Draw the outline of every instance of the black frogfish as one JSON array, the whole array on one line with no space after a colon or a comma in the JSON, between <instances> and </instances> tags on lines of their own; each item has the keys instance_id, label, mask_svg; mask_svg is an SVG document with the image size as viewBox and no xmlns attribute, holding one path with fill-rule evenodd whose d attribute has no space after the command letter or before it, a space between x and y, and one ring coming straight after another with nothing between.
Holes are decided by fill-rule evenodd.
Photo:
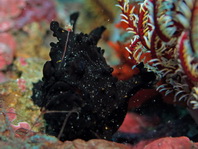
<instances>
[{"instance_id":1,"label":"black frogfish","mask_svg":"<svg viewBox=\"0 0 198 149\"><path fill-rule=\"evenodd\" d=\"M33 90L34 94L39 92L40 96L36 98L33 98L34 102L44 109L49 112L44 113L44 118L46 122L46 133L58 137L61 141L72 140L79 138L85 140L97 138L111 140L112 135L116 132L123 121L126 115L129 98L139 90L141 89L151 87L155 78L155 73L145 71L141 63L138 67L140 68L140 73L125 81L118 80L116 77L112 76L113 68L108 65L103 55L105 51L96 45L101 37L101 35L106 28L102 26L95 29L88 34L81 33L77 34L72 30L66 30L60 27L58 22L52 21L50 27L54 36L58 39L58 43L51 43L50 56L51 60L46 62L43 69L43 76L42 81L39 82L40 85L36 84ZM78 14L76 13L70 16L72 24L75 24Z\"/></svg>"}]
</instances>

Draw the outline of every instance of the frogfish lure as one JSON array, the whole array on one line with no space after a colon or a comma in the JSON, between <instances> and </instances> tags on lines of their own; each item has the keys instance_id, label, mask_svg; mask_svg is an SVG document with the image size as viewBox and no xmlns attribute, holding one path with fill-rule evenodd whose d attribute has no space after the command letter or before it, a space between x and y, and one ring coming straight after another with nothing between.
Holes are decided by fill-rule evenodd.
<instances>
[{"instance_id":1,"label":"frogfish lure","mask_svg":"<svg viewBox=\"0 0 198 149\"><path fill-rule=\"evenodd\" d=\"M65 28L68 32L67 31L67 35L64 48L63 54L61 60L57 62L61 62L62 63L65 56L66 51L68 43L69 36L70 32L74 31L73 28L73 27L75 24L77 17L78 19L79 13L78 12L73 14L70 16L70 24L66 25ZM60 66L61 68L61 63Z\"/></svg>"}]
</instances>

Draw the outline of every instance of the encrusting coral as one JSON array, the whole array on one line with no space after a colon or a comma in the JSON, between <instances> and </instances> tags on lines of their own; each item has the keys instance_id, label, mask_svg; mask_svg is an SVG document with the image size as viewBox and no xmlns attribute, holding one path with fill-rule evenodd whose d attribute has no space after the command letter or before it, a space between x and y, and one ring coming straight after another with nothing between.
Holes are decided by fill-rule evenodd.
<instances>
[{"instance_id":1,"label":"encrusting coral","mask_svg":"<svg viewBox=\"0 0 198 149\"><path fill-rule=\"evenodd\" d=\"M46 133L57 137L61 140L72 140L79 138L86 140L96 138L111 139L112 136L117 130L122 123L127 111L128 99L140 89L143 88L148 88L152 86L155 76L153 72L148 72L144 69L142 63L138 66L141 71L139 75L136 75L126 81L120 81L111 75L113 70L106 62L103 56L104 50L96 46L97 43L105 29L104 27L99 27L88 34L75 34L73 30L70 29L66 30L60 27L57 22L52 22L50 27L53 32L53 36L57 37L58 41L57 43L51 43L51 49L50 53L51 61L46 62L43 69L43 78L41 82L35 85L34 93L38 93L40 89L40 97L34 97L34 102L38 104L42 109L46 123ZM71 24L74 25L79 14L75 13L71 16Z\"/></svg>"}]
</instances>

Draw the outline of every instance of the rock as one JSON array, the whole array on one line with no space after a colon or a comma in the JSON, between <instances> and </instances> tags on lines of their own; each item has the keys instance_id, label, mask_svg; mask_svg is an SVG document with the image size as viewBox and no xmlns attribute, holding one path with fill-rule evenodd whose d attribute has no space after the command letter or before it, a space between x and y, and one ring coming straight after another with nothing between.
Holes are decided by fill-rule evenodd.
<instances>
[{"instance_id":1,"label":"rock","mask_svg":"<svg viewBox=\"0 0 198 149\"><path fill-rule=\"evenodd\" d=\"M146 149L198 149L198 146L194 143L189 140L189 138L183 136L181 137L174 137L176 138L171 137L167 137L159 139L156 140L148 144L143 148Z\"/></svg>"}]
</instances>

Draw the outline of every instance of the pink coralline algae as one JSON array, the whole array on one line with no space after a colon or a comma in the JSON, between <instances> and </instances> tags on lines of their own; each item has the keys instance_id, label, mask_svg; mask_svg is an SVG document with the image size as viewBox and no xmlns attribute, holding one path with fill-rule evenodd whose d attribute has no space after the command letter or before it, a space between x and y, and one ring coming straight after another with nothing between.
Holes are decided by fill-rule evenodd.
<instances>
[{"instance_id":1,"label":"pink coralline algae","mask_svg":"<svg viewBox=\"0 0 198 149\"><path fill-rule=\"evenodd\" d=\"M153 125L151 121L152 121L156 122L154 121L158 120L153 118L152 120L145 116L143 116L133 113L127 113L126 117L125 118L123 123L119 129L120 132L133 133L139 133L144 131L147 127L151 127Z\"/></svg>"},{"instance_id":2,"label":"pink coralline algae","mask_svg":"<svg viewBox=\"0 0 198 149\"><path fill-rule=\"evenodd\" d=\"M22 92L25 92L26 90L26 81L24 79L20 78L21 79L17 79L17 82L18 86Z\"/></svg>"},{"instance_id":3,"label":"pink coralline algae","mask_svg":"<svg viewBox=\"0 0 198 149\"><path fill-rule=\"evenodd\" d=\"M36 0L10 0L8 1L4 0L0 0L0 32L4 32L9 30L13 28L16 29L22 28L25 25L29 23L37 21L38 22L45 20L43 21L52 21L56 16L55 6L53 1L49 0L44 0L40 1Z\"/></svg>"},{"instance_id":4,"label":"pink coralline algae","mask_svg":"<svg viewBox=\"0 0 198 149\"><path fill-rule=\"evenodd\" d=\"M20 129L30 130L31 129L30 125L26 122L19 122L18 125L11 124L17 117L17 115L14 108L9 108L5 114L8 119L10 122L10 126L14 131L15 132ZM14 135L19 136L17 133Z\"/></svg>"},{"instance_id":5,"label":"pink coralline algae","mask_svg":"<svg viewBox=\"0 0 198 149\"><path fill-rule=\"evenodd\" d=\"M25 0L0 0L0 32L8 30L13 27L14 27L14 21L12 19L19 16L21 13L22 12L22 8L26 7L25 6L25 2L26 4Z\"/></svg>"},{"instance_id":6,"label":"pink coralline algae","mask_svg":"<svg viewBox=\"0 0 198 149\"><path fill-rule=\"evenodd\" d=\"M16 20L16 24L15 22L16 28L20 28L26 24L29 23L36 21L39 22L44 20L50 22L54 19L56 18L56 13L55 6L53 2L54 1L49 0L45 0L39 1L41 0L37 0L31 1L33 0L27 0L26 6L25 8Z\"/></svg>"},{"instance_id":7,"label":"pink coralline algae","mask_svg":"<svg viewBox=\"0 0 198 149\"><path fill-rule=\"evenodd\" d=\"M28 64L25 58L21 57L20 56L19 61L22 66L26 66Z\"/></svg>"},{"instance_id":8,"label":"pink coralline algae","mask_svg":"<svg viewBox=\"0 0 198 149\"><path fill-rule=\"evenodd\" d=\"M26 0L6 0L8 1L4 0L0 0L0 11L1 9L0 14L2 16L6 16L6 15L11 17L15 17L19 15L21 12L23 7L25 6Z\"/></svg>"},{"instance_id":9,"label":"pink coralline algae","mask_svg":"<svg viewBox=\"0 0 198 149\"><path fill-rule=\"evenodd\" d=\"M143 148L144 149L198 149L198 145L197 145L189 140L187 137L178 137L174 138L170 137L168 137L164 138L158 139L150 143Z\"/></svg>"},{"instance_id":10,"label":"pink coralline algae","mask_svg":"<svg viewBox=\"0 0 198 149\"><path fill-rule=\"evenodd\" d=\"M0 36L0 70L2 70L6 68L6 66L10 65L12 63L13 59L15 53L16 43L14 39L11 34L7 33L1 33Z\"/></svg>"},{"instance_id":11,"label":"pink coralline algae","mask_svg":"<svg viewBox=\"0 0 198 149\"><path fill-rule=\"evenodd\" d=\"M198 149L198 144L193 142L189 140L189 138L183 136L181 137L167 137L154 140L146 140L142 141L135 145L131 146L130 145L130 149Z\"/></svg>"}]
</instances>

